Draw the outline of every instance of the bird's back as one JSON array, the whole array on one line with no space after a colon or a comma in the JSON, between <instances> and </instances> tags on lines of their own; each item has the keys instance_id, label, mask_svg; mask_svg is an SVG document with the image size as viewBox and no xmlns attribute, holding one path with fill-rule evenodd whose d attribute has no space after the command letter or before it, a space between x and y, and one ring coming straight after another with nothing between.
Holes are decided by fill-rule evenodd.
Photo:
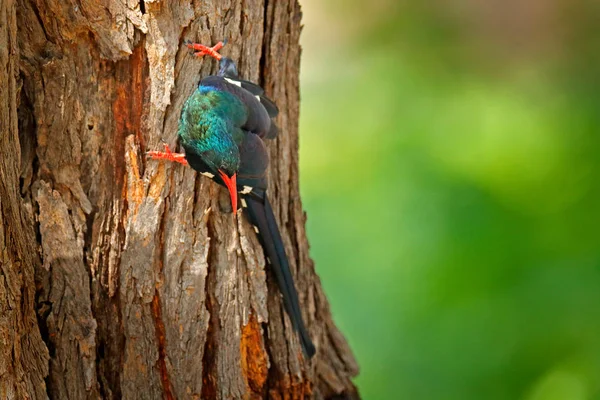
<instances>
[{"instance_id":1,"label":"bird's back","mask_svg":"<svg viewBox=\"0 0 600 400\"><path fill-rule=\"evenodd\" d=\"M230 93L218 90L211 87L200 86L188 99L183 108L178 131L178 136L184 145L195 144L199 150L208 149L217 144L214 140L218 141L220 134L227 134L233 137L239 134L239 129L247 119L247 111L242 102L235 96Z\"/></svg>"}]
</instances>

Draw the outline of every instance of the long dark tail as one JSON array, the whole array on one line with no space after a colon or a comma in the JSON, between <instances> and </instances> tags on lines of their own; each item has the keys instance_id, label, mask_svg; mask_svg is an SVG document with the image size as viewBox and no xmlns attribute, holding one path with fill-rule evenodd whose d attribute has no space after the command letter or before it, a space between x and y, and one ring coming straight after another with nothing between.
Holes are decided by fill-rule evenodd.
<instances>
[{"instance_id":1,"label":"long dark tail","mask_svg":"<svg viewBox=\"0 0 600 400\"><path fill-rule=\"evenodd\" d=\"M284 306L291 320L294 329L298 332L302 348L306 356L310 358L315 354L315 348L306 329L300 310L298 295L296 290L281 236L270 204L265 192L257 193L254 190L251 194L242 195L247 206L245 209L249 212L250 221L258 230L258 236L267 256L277 280L278 285L283 297Z\"/></svg>"}]
</instances>

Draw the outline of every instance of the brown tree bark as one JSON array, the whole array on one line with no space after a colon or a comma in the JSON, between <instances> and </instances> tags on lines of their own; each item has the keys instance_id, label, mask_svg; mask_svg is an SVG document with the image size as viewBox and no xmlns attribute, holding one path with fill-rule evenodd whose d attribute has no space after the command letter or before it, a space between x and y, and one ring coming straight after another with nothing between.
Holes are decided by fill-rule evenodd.
<instances>
[{"instance_id":1,"label":"brown tree bark","mask_svg":"<svg viewBox=\"0 0 600 400\"><path fill-rule=\"evenodd\" d=\"M74 0L6 0L0 4L0 266L0 397L10 399L139 399L308 398L358 397L350 378L357 374L357 365L345 340L331 320L328 304L308 254L305 224L298 188L299 41L301 12L296 0L211 0L200 1ZM238 61L242 77L260 82L282 110L277 122L283 132L271 145L270 193L298 289L305 319L318 351L313 361L304 359L257 239L244 218L231 219L226 191L187 167L145 160L144 152L161 148L161 139L174 146L178 119L183 103L195 88L201 76L216 72L215 60L194 58L182 44L186 39L212 44L226 37L230 41L222 53Z\"/></svg>"}]
</instances>

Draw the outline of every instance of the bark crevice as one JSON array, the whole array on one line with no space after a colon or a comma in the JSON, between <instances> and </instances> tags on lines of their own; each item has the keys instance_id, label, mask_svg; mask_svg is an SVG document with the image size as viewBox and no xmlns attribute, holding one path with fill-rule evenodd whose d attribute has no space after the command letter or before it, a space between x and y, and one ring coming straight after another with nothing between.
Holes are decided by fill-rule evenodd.
<instances>
[{"instance_id":1,"label":"bark crevice","mask_svg":"<svg viewBox=\"0 0 600 400\"><path fill-rule=\"evenodd\" d=\"M205 343L202 361L202 399L217 398L217 383L215 375L217 336L219 329L219 323L217 314L216 301L214 297L215 287L216 289L215 276L211 266L217 259L215 252L213 248L216 244L216 235L210 219L207 224L207 235L208 243L207 266L205 292L206 306L209 316L208 326Z\"/></svg>"}]
</instances>

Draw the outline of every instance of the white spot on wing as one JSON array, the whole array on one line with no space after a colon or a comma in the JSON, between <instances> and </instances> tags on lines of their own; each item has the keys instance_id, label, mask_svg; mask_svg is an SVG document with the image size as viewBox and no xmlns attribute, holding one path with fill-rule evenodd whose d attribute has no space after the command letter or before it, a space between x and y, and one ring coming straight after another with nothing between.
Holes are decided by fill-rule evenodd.
<instances>
[{"instance_id":1,"label":"white spot on wing","mask_svg":"<svg viewBox=\"0 0 600 400\"><path fill-rule=\"evenodd\" d=\"M241 82L228 78L224 78L226 81L230 83L239 87L243 87L242 86Z\"/></svg>"},{"instance_id":2,"label":"white spot on wing","mask_svg":"<svg viewBox=\"0 0 600 400\"><path fill-rule=\"evenodd\" d=\"M209 172L201 172L201 174L207 177L212 179L214 176L215 175Z\"/></svg>"},{"instance_id":3,"label":"white spot on wing","mask_svg":"<svg viewBox=\"0 0 600 400\"><path fill-rule=\"evenodd\" d=\"M255 95L256 98L260 103L261 99L259 95Z\"/></svg>"},{"instance_id":4,"label":"white spot on wing","mask_svg":"<svg viewBox=\"0 0 600 400\"><path fill-rule=\"evenodd\" d=\"M247 194L251 192L253 188L249 186L243 186L243 190L241 191L240 192L240 193Z\"/></svg>"},{"instance_id":5,"label":"white spot on wing","mask_svg":"<svg viewBox=\"0 0 600 400\"><path fill-rule=\"evenodd\" d=\"M247 208L247 204L244 198L239 199L241 200L241 203L243 208Z\"/></svg>"},{"instance_id":6,"label":"white spot on wing","mask_svg":"<svg viewBox=\"0 0 600 400\"><path fill-rule=\"evenodd\" d=\"M253 227L254 229L257 234L259 233L259 231L258 227L254 226Z\"/></svg>"}]
</instances>

